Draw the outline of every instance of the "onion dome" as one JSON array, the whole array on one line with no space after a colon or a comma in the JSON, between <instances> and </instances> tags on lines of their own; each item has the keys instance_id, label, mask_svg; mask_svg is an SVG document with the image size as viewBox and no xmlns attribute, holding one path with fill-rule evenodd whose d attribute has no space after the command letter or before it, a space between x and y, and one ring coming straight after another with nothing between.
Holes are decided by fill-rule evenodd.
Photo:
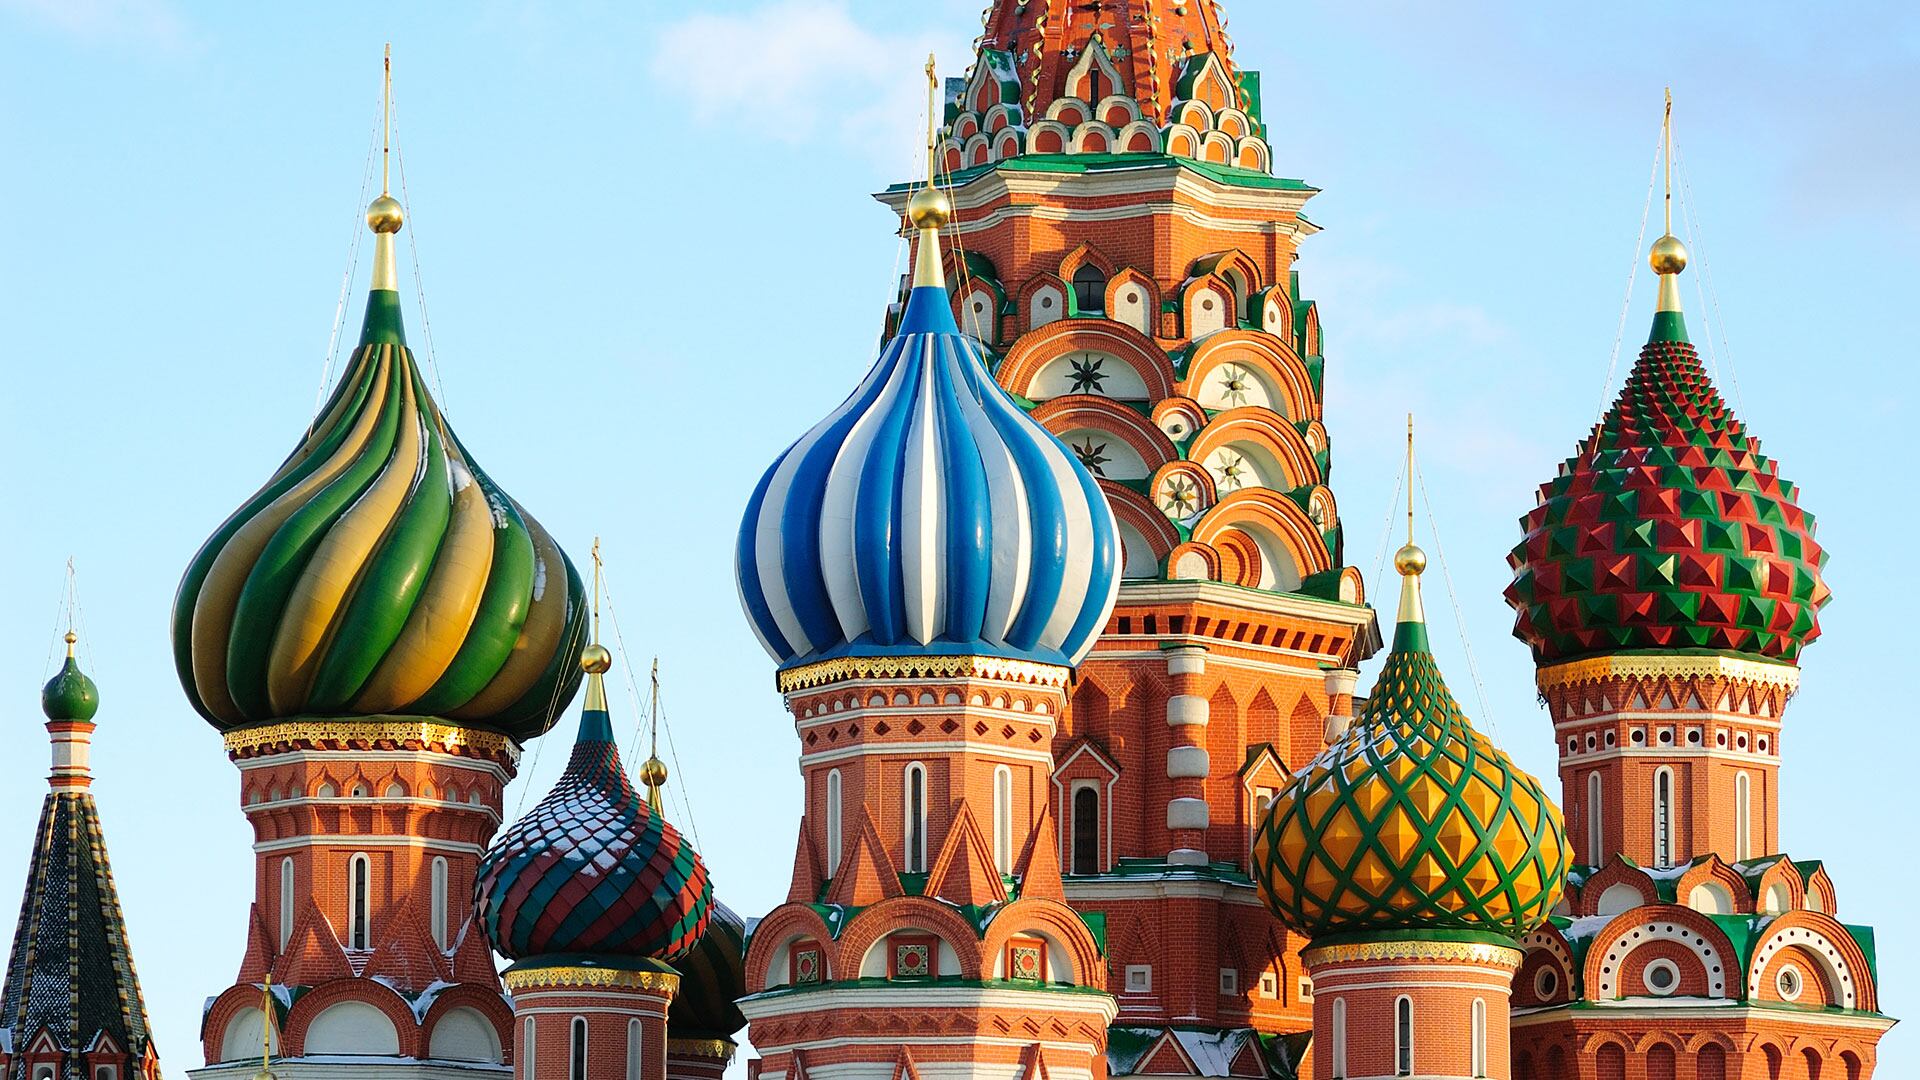
<instances>
[{"instance_id":1,"label":"onion dome","mask_svg":"<svg viewBox=\"0 0 1920 1080\"><path fill-rule=\"evenodd\" d=\"M728 1040L747 1024L735 1001L746 994L744 967L746 927L740 916L723 904L715 902L706 933L689 953L672 963L681 980L668 1014L669 1037L676 1039Z\"/></svg>"},{"instance_id":2,"label":"onion dome","mask_svg":"<svg viewBox=\"0 0 1920 1080\"><path fill-rule=\"evenodd\" d=\"M1365 708L1341 737L1305 767L1272 804L1257 829L1252 857L1261 897L1282 922L1309 936L1386 931L1483 932L1516 939L1544 920L1561 895L1570 855L1561 814L1538 783L1469 723L1447 688L1429 648L1418 583L1427 558L1411 543L1396 554L1395 567L1404 576L1395 641Z\"/></svg>"},{"instance_id":3,"label":"onion dome","mask_svg":"<svg viewBox=\"0 0 1920 1080\"><path fill-rule=\"evenodd\" d=\"M1619 397L1555 478L1539 488L1539 503L1521 522L1526 535L1508 556L1515 577L1504 595L1517 613L1514 631L1542 664L1607 653L1653 650L1714 650L1790 662L1819 635L1818 612L1831 596L1820 572L1826 554L1814 538L1814 518L1797 505L1797 488L1783 478L1713 387L1687 334L1679 300L1678 276L1687 263L1686 247L1669 233L1654 243L1650 260L1661 281L1652 332Z\"/></svg>"},{"instance_id":4,"label":"onion dome","mask_svg":"<svg viewBox=\"0 0 1920 1080\"><path fill-rule=\"evenodd\" d=\"M686 955L708 930L713 893L704 862L663 815L652 812L625 773L614 738L601 676L612 664L607 650L595 643L586 648L580 664L588 674L585 704L573 753L558 783L532 811L509 827L481 861L475 887L477 915L496 952L513 959L565 955L671 961Z\"/></svg>"},{"instance_id":5,"label":"onion dome","mask_svg":"<svg viewBox=\"0 0 1920 1080\"><path fill-rule=\"evenodd\" d=\"M1022 411L989 374L981 348L957 329L946 290L937 233L952 213L946 195L930 189L915 194L908 213L919 234L914 283L896 333L852 396L781 455L753 491L737 541L736 575L744 606L761 643L783 668L848 655L988 655L1072 666L1089 651L1112 606L1119 584L1119 539L1111 510L1092 476L1052 434Z\"/></svg>"},{"instance_id":6,"label":"onion dome","mask_svg":"<svg viewBox=\"0 0 1920 1080\"><path fill-rule=\"evenodd\" d=\"M331 398L286 462L199 550L181 582L174 605L172 632L177 672L195 710L221 730L300 715L350 719L385 715L430 716L501 731L523 742L545 731L578 686L577 656L586 618L580 577L552 537L481 469L435 404L404 337L392 245L404 219L398 202L383 193L366 214L376 236L375 265L361 339Z\"/></svg>"},{"instance_id":7,"label":"onion dome","mask_svg":"<svg viewBox=\"0 0 1920 1080\"><path fill-rule=\"evenodd\" d=\"M49 722L91 722L100 706L96 684L78 666L74 653L76 635L70 630L66 635L67 655L63 666L43 688L41 698L43 712Z\"/></svg>"}]
</instances>

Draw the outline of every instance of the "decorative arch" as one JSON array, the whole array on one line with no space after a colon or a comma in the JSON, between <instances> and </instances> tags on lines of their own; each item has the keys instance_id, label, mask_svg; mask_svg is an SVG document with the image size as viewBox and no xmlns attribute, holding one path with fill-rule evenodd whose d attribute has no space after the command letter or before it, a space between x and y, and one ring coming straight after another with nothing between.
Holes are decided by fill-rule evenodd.
<instances>
[{"instance_id":1,"label":"decorative arch","mask_svg":"<svg viewBox=\"0 0 1920 1080\"><path fill-rule=\"evenodd\" d=\"M1098 120L1112 128L1119 129L1142 120L1143 113L1139 101L1130 95L1123 93L1113 93L1101 99L1095 106L1095 115Z\"/></svg>"},{"instance_id":2,"label":"decorative arch","mask_svg":"<svg viewBox=\"0 0 1920 1080\"><path fill-rule=\"evenodd\" d=\"M1105 98L1111 95L1125 93L1127 85L1110 57L1103 41L1097 35L1088 44L1067 74L1062 92L1066 95L1086 101Z\"/></svg>"},{"instance_id":3,"label":"decorative arch","mask_svg":"<svg viewBox=\"0 0 1920 1080\"><path fill-rule=\"evenodd\" d=\"M1105 966L1098 946L1077 912L1063 902L1043 897L1024 897L1002 908L989 923L980 951L984 957L996 957L1004 950L1010 939L1019 934L1036 932L1063 947L1073 968L1071 982L1077 986L1105 989L1107 982Z\"/></svg>"},{"instance_id":4,"label":"decorative arch","mask_svg":"<svg viewBox=\"0 0 1920 1080\"><path fill-rule=\"evenodd\" d=\"M1210 545L1191 542L1186 542L1176 547L1168 556L1168 576L1170 580L1221 580L1222 563L1219 551Z\"/></svg>"},{"instance_id":5,"label":"decorative arch","mask_svg":"<svg viewBox=\"0 0 1920 1080\"><path fill-rule=\"evenodd\" d=\"M1690 906L1694 889L1715 885L1724 890L1729 903L1729 910L1718 914L1732 914L1738 912L1753 912L1754 899L1747 880L1732 867L1715 856L1709 858L1689 868L1677 881L1675 895Z\"/></svg>"},{"instance_id":6,"label":"decorative arch","mask_svg":"<svg viewBox=\"0 0 1920 1080\"><path fill-rule=\"evenodd\" d=\"M1088 121L1077 126L1073 134L1072 147L1074 153L1109 153L1117 150L1117 133L1114 128L1097 121Z\"/></svg>"},{"instance_id":7,"label":"decorative arch","mask_svg":"<svg viewBox=\"0 0 1920 1080\"><path fill-rule=\"evenodd\" d=\"M1189 124L1176 122L1163 127L1165 151L1169 156L1192 158L1198 157L1200 135L1198 131Z\"/></svg>"},{"instance_id":8,"label":"decorative arch","mask_svg":"<svg viewBox=\"0 0 1920 1080\"><path fill-rule=\"evenodd\" d=\"M1296 429L1265 409L1249 406L1217 413L1186 448L1186 459L1203 464L1218 451L1233 446L1241 446L1253 452L1257 463L1265 465L1268 471L1278 471L1281 475L1267 478L1266 487L1283 492L1318 482L1318 463Z\"/></svg>"},{"instance_id":9,"label":"decorative arch","mask_svg":"<svg viewBox=\"0 0 1920 1080\"><path fill-rule=\"evenodd\" d=\"M1002 387L1032 399L1034 379L1051 363L1075 351L1097 350L1116 356L1134 370L1145 385L1151 401L1174 395L1173 374L1165 352L1156 346L1153 340L1134 328L1108 319L1057 320L1025 335L1011 347L999 365L996 376ZM1059 291L1060 302L1065 303L1065 284L1056 275L1037 276L1023 291L1022 309L1028 309L1037 286L1048 284Z\"/></svg>"},{"instance_id":10,"label":"decorative arch","mask_svg":"<svg viewBox=\"0 0 1920 1080\"><path fill-rule=\"evenodd\" d=\"M1191 530L1194 541L1216 546L1230 530L1258 530L1258 537L1276 544L1280 551L1270 551L1262 544L1263 557L1282 553L1291 558L1300 579L1331 568L1331 560L1324 543L1303 510L1284 495L1265 489L1244 489L1224 495Z\"/></svg>"},{"instance_id":11,"label":"decorative arch","mask_svg":"<svg viewBox=\"0 0 1920 1080\"><path fill-rule=\"evenodd\" d=\"M1159 307L1158 288L1150 277L1131 267L1123 267L1109 274L1105 311L1108 318L1131 327L1146 336L1152 336Z\"/></svg>"},{"instance_id":12,"label":"decorative arch","mask_svg":"<svg viewBox=\"0 0 1920 1080\"><path fill-rule=\"evenodd\" d=\"M1164 514L1146 503L1142 496L1130 489L1114 482L1102 481L1101 485L1122 532L1123 546L1123 578L1138 579L1159 576L1160 567L1180 541L1178 532ZM1135 550L1134 543L1144 544L1144 550Z\"/></svg>"},{"instance_id":13,"label":"decorative arch","mask_svg":"<svg viewBox=\"0 0 1920 1080\"><path fill-rule=\"evenodd\" d=\"M314 1020L334 1005L352 1003L370 1007L381 1012L394 1027L400 1056L424 1057L420 1026L407 1002L397 991L383 983L367 978L348 977L330 980L315 987L297 999L288 1011L282 1036L286 1056L298 1057L307 1055L306 1041Z\"/></svg>"},{"instance_id":14,"label":"decorative arch","mask_svg":"<svg viewBox=\"0 0 1920 1080\"><path fill-rule=\"evenodd\" d=\"M1837 911L1837 903L1832 879L1827 873L1823 865L1818 865L1807 877L1801 906L1830 915Z\"/></svg>"},{"instance_id":15,"label":"decorative arch","mask_svg":"<svg viewBox=\"0 0 1920 1080\"><path fill-rule=\"evenodd\" d=\"M817 911L808 906L784 905L770 914L754 927L744 964L747 994L757 993L785 982L784 974L778 982L769 980L771 965L781 951L797 940L811 939L821 943L823 957L828 965L823 979L837 978L840 969L831 944L834 935Z\"/></svg>"},{"instance_id":16,"label":"decorative arch","mask_svg":"<svg viewBox=\"0 0 1920 1080\"><path fill-rule=\"evenodd\" d=\"M1039 154L1059 154L1065 152L1071 136L1068 127L1059 121L1052 119L1043 119L1033 124L1028 134L1027 147L1029 152Z\"/></svg>"},{"instance_id":17,"label":"decorative arch","mask_svg":"<svg viewBox=\"0 0 1920 1080\"><path fill-rule=\"evenodd\" d=\"M1127 124L1120 129L1117 137L1121 152L1132 153L1159 153L1163 147L1163 138L1161 130L1149 120L1141 119Z\"/></svg>"},{"instance_id":18,"label":"decorative arch","mask_svg":"<svg viewBox=\"0 0 1920 1080\"><path fill-rule=\"evenodd\" d=\"M867 953L887 935L908 928L923 930L937 936L954 951L960 967L959 976L965 979L980 979L983 967L981 945L975 930L950 907L930 898L918 896L900 896L885 899L863 910L846 928L840 940L825 946L833 955L832 970L843 973L858 972Z\"/></svg>"},{"instance_id":19,"label":"decorative arch","mask_svg":"<svg viewBox=\"0 0 1920 1080\"><path fill-rule=\"evenodd\" d=\"M1226 281L1213 274L1189 279L1181 289L1182 334L1189 339L1199 339L1218 332L1235 329L1237 324L1233 291Z\"/></svg>"},{"instance_id":20,"label":"decorative arch","mask_svg":"<svg viewBox=\"0 0 1920 1080\"><path fill-rule=\"evenodd\" d=\"M1878 1012L1877 990L1864 952L1842 924L1831 916L1820 912L1801 910L1776 916L1754 943L1746 975L1746 995L1750 1000L1759 996L1761 980L1775 954L1785 948L1797 946L1821 965L1823 977L1827 978L1832 1003L1846 1009L1870 1012Z\"/></svg>"},{"instance_id":21,"label":"decorative arch","mask_svg":"<svg viewBox=\"0 0 1920 1080\"><path fill-rule=\"evenodd\" d=\"M1640 903L1634 906L1656 905L1661 901L1651 879L1640 868L1616 854L1607 865L1587 879L1580 887L1576 913L1582 916L1603 914L1601 902L1608 890L1616 886L1627 886L1638 894ZM1631 909L1622 907L1619 911L1603 912L1607 914L1618 914Z\"/></svg>"},{"instance_id":22,"label":"decorative arch","mask_svg":"<svg viewBox=\"0 0 1920 1080\"><path fill-rule=\"evenodd\" d=\"M1146 463L1148 473L1152 474L1168 463L1179 459L1179 452L1164 433L1146 417L1112 399L1075 395L1043 401L1030 414L1057 437L1064 432L1081 429L1093 429L1108 433L1121 440Z\"/></svg>"},{"instance_id":23,"label":"decorative arch","mask_svg":"<svg viewBox=\"0 0 1920 1080\"><path fill-rule=\"evenodd\" d=\"M433 1040L441 1022L456 1009L468 1009L479 1014L492 1028L501 1056L493 1059L494 1063L511 1058L513 1013L499 993L471 984L459 984L445 989L437 995L422 1021L423 1041L431 1055L433 1048Z\"/></svg>"},{"instance_id":24,"label":"decorative arch","mask_svg":"<svg viewBox=\"0 0 1920 1080\"><path fill-rule=\"evenodd\" d=\"M1207 422L1206 412L1192 399L1182 396L1171 396L1160 400L1152 409L1152 420L1171 439L1185 442L1190 441Z\"/></svg>"},{"instance_id":25,"label":"decorative arch","mask_svg":"<svg viewBox=\"0 0 1920 1080\"><path fill-rule=\"evenodd\" d=\"M1202 399L1198 391L1221 365L1236 364L1252 368L1270 384L1280 399L1274 405L1290 421L1319 420L1319 407L1306 366L1290 349L1270 335L1256 331L1230 329L1213 335L1196 344L1187 362L1179 388L1183 394L1197 401Z\"/></svg>"},{"instance_id":26,"label":"decorative arch","mask_svg":"<svg viewBox=\"0 0 1920 1080\"><path fill-rule=\"evenodd\" d=\"M1674 942L1691 952L1699 962L1710 998L1732 998L1736 985L1732 964L1736 953L1722 930L1705 916L1684 907L1663 904L1641 906L1617 916L1594 937L1587 950L1582 979L1589 1000L1606 1001L1623 997L1623 978L1629 960L1636 951L1653 942Z\"/></svg>"},{"instance_id":27,"label":"decorative arch","mask_svg":"<svg viewBox=\"0 0 1920 1080\"><path fill-rule=\"evenodd\" d=\"M1523 937L1519 943L1523 951L1522 963L1514 978L1513 993L1517 1003L1550 1004L1577 999L1580 992L1579 969L1574 962L1571 947L1559 929L1547 922ZM1543 969L1553 969L1560 984L1556 993L1544 999L1535 993L1537 973Z\"/></svg>"}]
</instances>

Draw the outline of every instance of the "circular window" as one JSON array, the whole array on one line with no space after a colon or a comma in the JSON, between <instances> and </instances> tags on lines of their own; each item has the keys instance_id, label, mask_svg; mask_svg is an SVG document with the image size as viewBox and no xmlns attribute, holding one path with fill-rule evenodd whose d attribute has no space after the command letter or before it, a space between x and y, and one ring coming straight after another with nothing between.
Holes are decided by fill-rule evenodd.
<instances>
[{"instance_id":1,"label":"circular window","mask_svg":"<svg viewBox=\"0 0 1920 1080\"><path fill-rule=\"evenodd\" d=\"M1672 960L1658 959L1649 963L1643 973L1643 979L1650 992L1657 996L1670 996L1679 986L1679 974L1677 966Z\"/></svg>"},{"instance_id":2,"label":"circular window","mask_svg":"<svg viewBox=\"0 0 1920 1080\"><path fill-rule=\"evenodd\" d=\"M1042 297L1040 301L1040 306L1044 309L1050 309L1053 305L1053 301L1051 297Z\"/></svg>"},{"instance_id":3,"label":"circular window","mask_svg":"<svg viewBox=\"0 0 1920 1080\"><path fill-rule=\"evenodd\" d=\"M1659 734L1659 740L1661 744L1666 745L1673 743L1673 732L1669 729L1662 729Z\"/></svg>"},{"instance_id":4,"label":"circular window","mask_svg":"<svg viewBox=\"0 0 1920 1080\"><path fill-rule=\"evenodd\" d=\"M1748 737L1744 734L1737 736L1736 743L1737 748L1743 750L1747 748L1748 742Z\"/></svg>"},{"instance_id":5,"label":"circular window","mask_svg":"<svg viewBox=\"0 0 1920 1080\"><path fill-rule=\"evenodd\" d=\"M1124 298L1125 302L1131 304L1139 302L1140 296L1137 291L1129 291Z\"/></svg>"},{"instance_id":6,"label":"circular window","mask_svg":"<svg viewBox=\"0 0 1920 1080\"><path fill-rule=\"evenodd\" d=\"M1567 744L1567 753L1575 753L1578 749L1578 743L1577 738L1569 737Z\"/></svg>"},{"instance_id":7,"label":"circular window","mask_svg":"<svg viewBox=\"0 0 1920 1080\"><path fill-rule=\"evenodd\" d=\"M1202 310L1211 312L1215 307L1215 302L1210 298L1203 300L1201 304Z\"/></svg>"},{"instance_id":8,"label":"circular window","mask_svg":"<svg viewBox=\"0 0 1920 1080\"><path fill-rule=\"evenodd\" d=\"M1716 738L1717 745L1723 747L1727 745L1728 739L1726 732L1722 731L1717 733Z\"/></svg>"},{"instance_id":9,"label":"circular window","mask_svg":"<svg viewBox=\"0 0 1920 1080\"><path fill-rule=\"evenodd\" d=\"M1763 736L1758 739L1757 744L1759 751L1764 752L1768 751L1769 742L1767 738Z\"/></svg>"},{"instance_id":10,"label":"circular window","mask_svg":"<svg viewBox=\"0 0 1920 1080\"><path fill-rule=\"evenodd\" d=\"M1592 750L1596 748L1597 742L1596 737L1591 733L1586 736L1586 746L1588 750Z\"/></svg>"},{"instance_id":11,"label":"circular window","mask_svg":"<svg viewBox=\"0 0 1920 1080\"><path fill-rule=\"evenodd\" d=\"M1642 744L1645 740L1645 732L1641 729L1634 729L1630 735L1630 740L1635 744Z\"/></svg>"},{"instance_id":12,"label":"circular window","mask_svg":"<svg viewBox=\"0 0 1920 1080\"><path fill-rule=\"evenodd\" d=\"M1542 967L1536 974L1534 981L1534 988L1536 999L1542 1001L1549 1001L1553 999L1559 990L1559 980L1557 972L1552 967Z\"/></svg>"},{"instance_id":13,"label":"circular window","mask_svg":"<svg viewBox=\"0 0 1920 1080\"><path fill-rule=\"evenodd\" d=\"M1605 733L1604 742L1610 748L1616 745L1616 733L1610 730Z\"/></svg>"},{"instance_id":14,"label":"circular window","mask_svg":"<svg viewBox=\"0 0 1920 1080\"><path fill-rule=\"evenodd\" d=\"M1797 1000L1801 994L1804 987L1803 978L1798 968L1789 965L1782 968L1776 978L1776 988L1783 999L1790 1001Z\"/></svg>"},{"instance_id":15,"label":"circular window","mask_svg":"<svg viewBox=\"0 0 1920 1080\"><path fill-rule=\"evenodd\" d=\"M1694 745L1699 745L1702 741L1702 733L1697 729L1689 730L1688 737L1688 743Z\"/></svg>"}]
</instances>

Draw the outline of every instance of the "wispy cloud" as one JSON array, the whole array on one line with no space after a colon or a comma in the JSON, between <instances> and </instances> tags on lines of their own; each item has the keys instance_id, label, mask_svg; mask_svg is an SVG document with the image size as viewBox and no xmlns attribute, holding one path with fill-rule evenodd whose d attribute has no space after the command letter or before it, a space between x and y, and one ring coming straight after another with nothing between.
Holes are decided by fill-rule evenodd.
<instances>
[{"instance_id":1,"label":"wispy cloud","mask_svg":"<svg viewBox=\"0 0 1920 1080\"><path fill-rule=\"evenodd\" d=\"M0 0L0 11L89 43L138 46L156 51L168 52L184 48L190 42L186 22L174 5L166 0Z\"/></svg>"},{"instance_id":2,"label":"wispy cloud","mask_svg":"<svg viewBox=\"0 0 1920 1080\"><path fill-rule=\"evenodd\" d=\"M750 136L797 144L825 140L864 151L883 161L917 160L924 141L925 87L921 57L938 50L944 75L959 74L967 61L964 39L932 32L889 33L858 22L841 0L778 0L733 12L700 12L668 24L652 63L652 75L681 89L702 121L729 125ZM724 43L725 63L704 63L718 43Z\"/></svg>"}]
</instances>

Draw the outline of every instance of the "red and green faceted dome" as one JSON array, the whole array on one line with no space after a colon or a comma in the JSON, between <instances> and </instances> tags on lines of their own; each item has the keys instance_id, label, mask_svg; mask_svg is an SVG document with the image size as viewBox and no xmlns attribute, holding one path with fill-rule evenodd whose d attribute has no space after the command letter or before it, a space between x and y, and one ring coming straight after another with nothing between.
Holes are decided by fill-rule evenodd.
<instances>
[{"instance_id":1,"label":"red and green faceted dome","mask_svg":"<svg viewBox=\"0 0 1920 1080\"><path fill-rule=\"evenodd\" d=\"M1827 556L1814 537L1814 519L1797 504L1797 488L1782 477L1712 385L1677 311L1662 311L1617 401L1553 479L1539 488L1539 505L1521 520L1526 535L1508 556L1516 576L1504 594L1517 613L1514 632L1543 664L1602 654L1639 651L1709 650L1790 662L1819 635L1818 612L1831 595L1819 572Z\"/></svg>"},{"instance_id":2,"label":"red and green faceted dome","mask_svg":"<svg viewBox=\"0 0 1920 1080\"><path fill-rule=\"evenodd\" d=\"M712 886L704 862L678 830L649 808L645 796L636 792L621 763L598 674L590 682L577 740L563 776L535 808L505 831L480 862L475 888L477 916L497 953L517 961L541 957L589 957L672 962L689 954L708 932L713 905Z\"/></svg>"}]
</instances>

